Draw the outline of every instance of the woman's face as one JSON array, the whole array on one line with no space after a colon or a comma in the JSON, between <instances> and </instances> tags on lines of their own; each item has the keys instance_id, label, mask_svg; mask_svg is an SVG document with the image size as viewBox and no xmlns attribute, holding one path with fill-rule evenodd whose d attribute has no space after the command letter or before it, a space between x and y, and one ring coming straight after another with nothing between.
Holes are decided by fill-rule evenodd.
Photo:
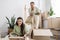
<instances>
[{"instance_id":1,"label":"woman's face","mask_svg":"<svg viewBox=\"0 0 60 40\"><path fill-rule=\"evenodd\" d=\"M23 22L22 19L19 19L17 20L18 26L21 26L22 22Z\"/></svg>"}]
</instances>

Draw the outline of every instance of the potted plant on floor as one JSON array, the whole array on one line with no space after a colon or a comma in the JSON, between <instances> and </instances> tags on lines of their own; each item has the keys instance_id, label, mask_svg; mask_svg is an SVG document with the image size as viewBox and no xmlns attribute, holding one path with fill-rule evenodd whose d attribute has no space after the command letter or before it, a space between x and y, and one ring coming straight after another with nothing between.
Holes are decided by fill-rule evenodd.
<instances>
[{"instance_id":1,"label":"potted plant on floor","mask_svg":"<svg viewBox=\"0 0 60 40\"><path fill-rule=\"evenodd\" d=\"M13 29L15 24L15 16L12 16L10 20L9 19L7 16L6 18L8 22L7 24L9 25L8 30L8 35L11 31L12 32Z\"/></svg>"}]
</instances>

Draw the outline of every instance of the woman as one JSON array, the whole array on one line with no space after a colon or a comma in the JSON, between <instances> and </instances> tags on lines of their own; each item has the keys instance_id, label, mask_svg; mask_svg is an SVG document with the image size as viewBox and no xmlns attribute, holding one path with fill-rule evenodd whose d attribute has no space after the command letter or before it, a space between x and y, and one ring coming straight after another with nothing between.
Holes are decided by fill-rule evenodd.
<instances>
[{"instance_id":1,"label":"woman","mask_svg":"<svg viewBox=\"0 0 60 40\"><path fill-rule=\"evenodd\" d=\"M25 28L25 24L24 26L23 19L20 17L18 17L16 23L16 25L15 25L12 33L10 34L13 36L24 36L25 32L26 34Z\"/></svg>"}]
</instances>

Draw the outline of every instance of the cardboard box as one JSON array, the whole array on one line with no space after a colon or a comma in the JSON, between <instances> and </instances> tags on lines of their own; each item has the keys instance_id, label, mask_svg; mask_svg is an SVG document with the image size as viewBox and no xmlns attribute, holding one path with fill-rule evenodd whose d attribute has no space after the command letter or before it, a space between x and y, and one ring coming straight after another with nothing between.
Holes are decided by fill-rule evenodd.
<instances>
[{"instance_id":1,"label":"cardboard box","mask_svg":"<svg viewBox=\"0 0 60 40\"><path fill-rule=\"evenodd\" d=\"M26 40L22 37L9 37L9 40Z\"/></svg>"},{"instance_id":2,"label":"cardboard box","mask_svg":"<svg viewBox=\"0 0 60 40\"><path fill-rule=\"evenodd\" d=\"M33 36L34 40L50 40L50 36L54 36L53 35L49 29L34 29L33 32Z\"/></svg>"},{"instance_id":3,"label":"cardboard box","mask_svg":"<svg viewBox=\"0 0 60 40\"><path fill-rule=\"evenodd\" d=\"M50 40L50 37L46 36L48 37L44 36L34 36L34 40Z\"/></svg>"}]
</instances>

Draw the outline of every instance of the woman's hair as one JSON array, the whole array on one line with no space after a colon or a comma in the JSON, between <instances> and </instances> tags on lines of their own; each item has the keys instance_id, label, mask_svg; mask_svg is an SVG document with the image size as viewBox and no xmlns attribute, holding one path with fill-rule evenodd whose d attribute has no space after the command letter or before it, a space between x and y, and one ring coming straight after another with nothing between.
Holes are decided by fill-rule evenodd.
<instances>
[{"instance_id":1,"label":"woman's hair","mask_svg":"<svg viewBox=\"0 0 60 40\"><path fill-rule=\"evenodd\" d=\"M21 34L23 34L19 36L24 36L25 32L24 31L25 26L23 22L22 23L20 27L21 27ZM22 20L24 20L20 17L18 17L17 20L21 19ZM16 24L18 27L18 24L16 20Z\"/></svg>"}]
</instances>

